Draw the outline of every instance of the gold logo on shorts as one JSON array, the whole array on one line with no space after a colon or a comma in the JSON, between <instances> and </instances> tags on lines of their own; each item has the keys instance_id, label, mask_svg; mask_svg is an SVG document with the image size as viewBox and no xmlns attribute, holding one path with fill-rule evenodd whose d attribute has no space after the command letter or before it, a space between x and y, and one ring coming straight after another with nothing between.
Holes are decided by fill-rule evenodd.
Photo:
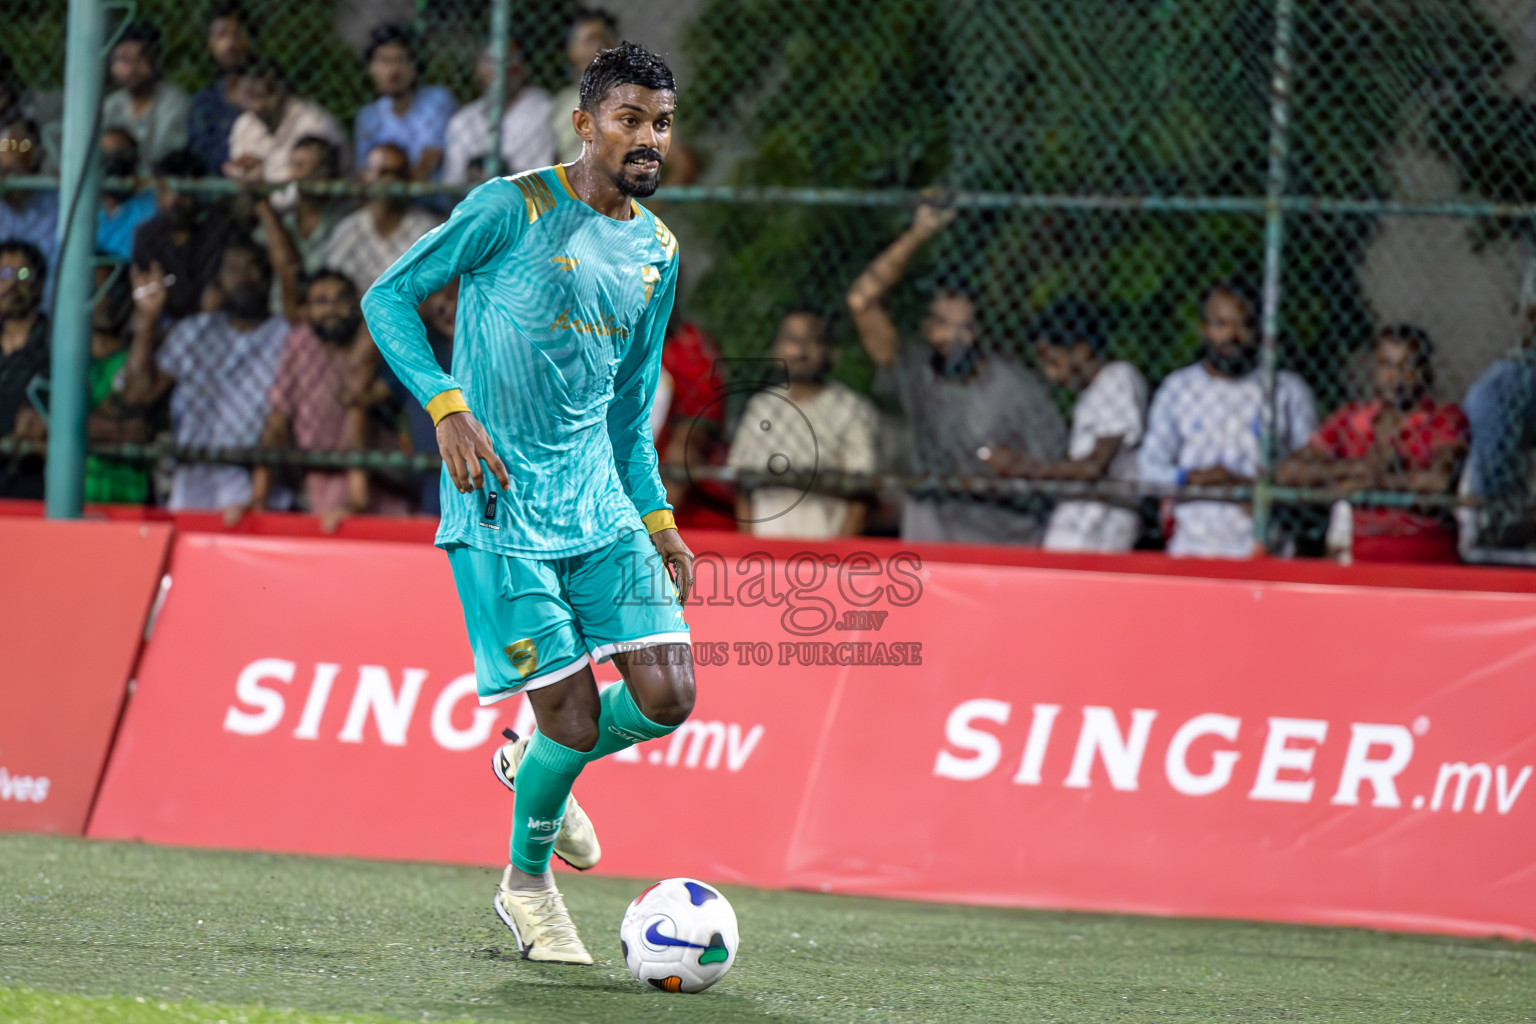
<instances>
[{"instance_id":1,"label":"gold logo on shorts","mask_svg":"<svg viewBox=\"0 0 1536 1024\"><path fill-rule=\"evenodd\" d=\"M524 679L528 678L536 669L538 665L538 656L535 643L532 639L523 639L506 646L504 650L513 666Z\"/></svg>"}]
</instances>

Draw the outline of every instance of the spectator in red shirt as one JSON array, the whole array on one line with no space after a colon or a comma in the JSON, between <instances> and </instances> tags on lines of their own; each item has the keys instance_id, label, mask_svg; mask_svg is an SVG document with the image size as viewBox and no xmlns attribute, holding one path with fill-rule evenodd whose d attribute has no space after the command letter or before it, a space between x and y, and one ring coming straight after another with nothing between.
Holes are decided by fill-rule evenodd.
<instances>
[{"instance_id":1,"label":"spectator in red shirt","mask_svg":"<svg viewBox=\"0 0 1536 1024\"><path fill-rule=\"evenodd\" d=\"M1277 480L1287 486L1396 491L1443 495L1452 492L1470 443L1469 421L1458 405L1437 403L1429 394L1433 383L1433 346L1427 334L1416 326L1400 325L1383 328L1375 338L1373 380L1375 400L1348 404L1326 420L1306 446L1281 465ZM1350 521L1352 545L1330 539L1330 553L1363 561L1448 562L1457 559L1456 536L1451 519L1442 511L1354 507Z\"/></svg>"},{"instance_id":2,"label":"spectator in red shirt","mask_svg":"<svg viewBox=\"0 0 1536 1024\"><path fill-rule=\"evenodd\" d=\"M722 383L714 380L715 364L720 355L717 343L696 325L683 319L674 307L662 353L662 371L653 408L653 433L661 465L676 468L718 465L724 462L723 417L725 406ZM734 500L729 488L712 481L692 481L664 476L664 485L679 524L734 528L734 521L728 513Z\"/></svg>"}]
</instances>

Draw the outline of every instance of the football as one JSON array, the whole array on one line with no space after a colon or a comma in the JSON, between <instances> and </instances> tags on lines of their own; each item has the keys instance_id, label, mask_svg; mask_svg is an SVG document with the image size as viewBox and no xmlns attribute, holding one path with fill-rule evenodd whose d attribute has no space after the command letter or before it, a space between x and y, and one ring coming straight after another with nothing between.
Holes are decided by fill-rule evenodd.
<instances>
[{"instance_id":1,"label":"football","mask_svg":"<svg viewBox=\"0 0 1536 1024\"><path fill-rule=\"evenodd\" d=\"M704 991L722 978L734 963L738 944L738 928L734 911L728 900L715 888L690 878L671 878L650 885L629 904L620 928L620 942L627 967L636 979L667 992L695 993Z\"/></svg>"}]
</instances>

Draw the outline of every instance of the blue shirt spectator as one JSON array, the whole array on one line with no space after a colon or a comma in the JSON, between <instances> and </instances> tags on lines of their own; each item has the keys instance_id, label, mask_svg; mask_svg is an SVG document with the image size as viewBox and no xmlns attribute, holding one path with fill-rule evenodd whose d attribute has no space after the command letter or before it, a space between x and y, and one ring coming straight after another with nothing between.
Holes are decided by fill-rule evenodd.
<instances>
[{"instance_id":1,"label":"blue shirt spectator","mask_svg":"<svg viewBox=\"0 0 1536 1024\"><path fill-rule=\"evenodd\" d=\"M155 215L157 211L155 195L152 188L137 192L105 188L101 194L96 226L96 247L99 252L107 252L124 260L131 259L134 233L138 226ZM100 145L104 177L109 178L133 178L138 159L137 144L125 129L111 127L102 133Z\"/></svg>"},{"instance_id":2,"label":"blue shirt spectator","mask_svg":"<svg viewBox=\"0 0 1536 1024\"><path fill-rule=\"evenodd\" d=\"M418 77L422 66L412 31L406 26L385 25L374 29L366 55L369 73L381 97L358 111L355 126L356 167L366 166L368 153L385 142L397 146L408 155L413 180L434 180L444 155L447 124L457 106L451 91L441 86L418 86Z\"/></svg>"},{"instance_id":3,"label":"blue shirt spectator","mask_svg":"<svg viewBox=\"0 0 1536 1024\"><path fill-rule=\"evenodd\" d=\"M238 3L227 2L216 5L208 21L207 49L221 75L193 96L188 120L188 148L210 168L220 168L229 158L229 139L234 122L243 111L236 101L240 70L248 59L251 47L247 30L248 16Z\"/></svg>"},{"instance_id":4,"label":"blue shirt spectator","mask_svg":"<svg viewBox=\"0 0 1536 1024\"><path fill-rule=\"evenodd\" d=\"M103 196L97 219L96 244L98 251L111 254L125 260L131 259L134 234L138 226L155 216L158 211L154 190L146 190L134 194L118 203L112 213L108 212L109 197Z\"/></svg>"},{"instance_id":5,"label":"blue shirt spectator","mask_svg":"<svg viewBox=\"0 0 1536 1024\"><path fill-rule=\"evenodd\" d=\"M42 310L51 313L54 278L57 270L57 228L59 213L59 201L57 190L35 191L7 191L0 200L0 242L23 241L35 246L46 262ZM36 124L27 120L16 120L0 129L0 178L12 175L32 175L37 173L42 157L41 135Z\"/></svg>"},{"instance_id":6,"label":"blue shirt spectator","mask_svg":"<svg viewBox=\"0 0 1536 1024\"><path fill-rule=\"evenodd\" d=\"M1532 531L1525 509L1528 501L1530 452L1536 447L1536 351L1523 347L1490 365L1471 387L1463 404L1471 427L1471 446L1466 481L1468 492L1483 497L1486 503L1478 518L1478 543L1484 546L1525 546Z\"/></svg>"},{"instance_id":7,"label":"blue shirt spectator","mask_svg":"<svg viewBox=\"0 0 1536 1024\"><path fill-rule=\"evenodd\" d=\"M196 93L192 99L188 120L188 148L209 166L220 167L228 160L230 132L235 121L244 110L230 100L238 85L239 79L237 75L225 75Z\"/></svg>"}]
</instances>

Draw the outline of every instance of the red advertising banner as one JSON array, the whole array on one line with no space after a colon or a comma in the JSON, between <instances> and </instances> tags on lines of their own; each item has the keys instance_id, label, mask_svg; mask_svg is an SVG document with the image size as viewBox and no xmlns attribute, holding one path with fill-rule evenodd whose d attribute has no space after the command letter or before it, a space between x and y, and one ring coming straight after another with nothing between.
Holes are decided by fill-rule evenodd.
<instances>
[{"instance_id":1,"label":"red advertising banner","mask_svg":"<svg viewBox=\"0 0 1536 1024\"><path fill-rule=\"evenodd\" d=\"M164 524L111 524L0 518L0 657L0 830L83 834L169 547L171 528Z\"/></svg>"},{"instance_id":2,"label":"red advertising banner","mask_svg":"<svg viewBox=\"0 0 1536 1024\"><path fill-rule=\"evenodd\" d=\"M1397 589L963 564L877 542L808 548L719 534L706 537L692 622L701 695L693 718L677 733L591 767L577 785L605 846L601 872L650 876L688 874L750 883L970 902L1278 919L1536 937L1536 699L1528 685L1536 652L1536 595L1458 590ZM527 717L525 702L477 707L467 641L446 558L424 545L181 534L174 548L172 592L147 650L89 833L171 843L494 864L504 862L510 798L488 771L501 726Z\"/></svg>"},{"instance_id":3,"label":"red advertising banner","mask_svg":"<svg viewBox=\"0 0 1536 1024\"><path fill-rule=\"evenodd\" d=\"M836 696L839 710L791 851L788 884L932 899L1334 923L1531 937L1536 931L1536 724L1536 596L1384 590L936 565L922 601L931 626L924 643L925 674L850 675Z\"/></svg>"},{"instance_id":4,"label":"red advertising banner","mask_svg":"<svg viewBox=\"0 0 1536 1024\"><path fill-rule=\"evenodd\" d=\"M138 688L127 712L89 834L176 844L490 864L505 862L512 798L491 773L491 756L506 725L533 726L524 699L478 708L469 645L446 557L428 545L244 538L189 533L178 535L172 560L173 589L142 659ZM814 678L760 673L747 677L713 676L690 723L672 738L593 767L582 779L577 793L604 829L604 870L619 874L685 874L777 885L814 750L824 728L823 689ZM617 670L606 664L597 673L600 683L618 679Z\"/></svg>"}]
</instances>

